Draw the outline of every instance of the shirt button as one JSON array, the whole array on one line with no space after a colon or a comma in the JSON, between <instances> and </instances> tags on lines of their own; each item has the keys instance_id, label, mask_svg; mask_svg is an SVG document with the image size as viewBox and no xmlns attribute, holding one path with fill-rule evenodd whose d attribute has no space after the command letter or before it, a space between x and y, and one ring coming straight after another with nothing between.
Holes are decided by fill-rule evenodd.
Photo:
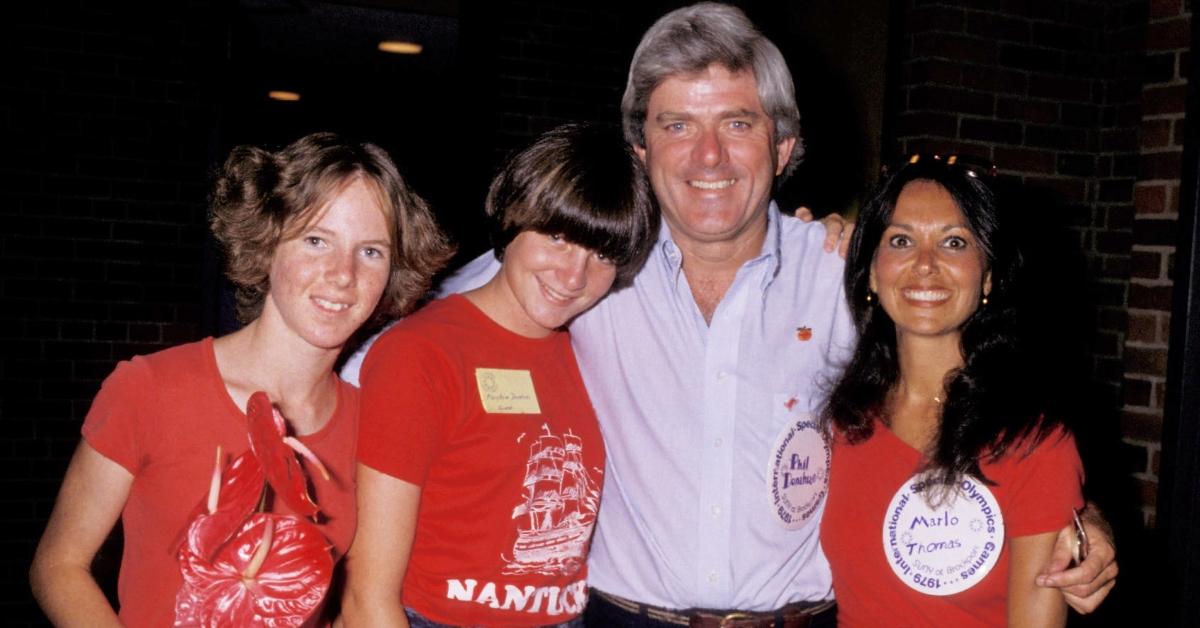
<instances>
[{"instance_id":1,"label":"shirt button","mask_svg":"<svg viewBox=\"0 0 1200 628\"><path fill-rule=\"evenodd\" d=\"M722 371L718 372L717 377L719 379L724 379L727 377L728 373L725 371Z\"/></svg>"},{"instance_id":2,"label":"shirt button","mask_svg":"<svg viewBox=\"0 0 1200 628\"><path fill-rule=\"evenodd\" d=\"M711 511L713 516L716 517L720 515L721 511L721 507L715 504L711 506Z\"/></svg>"},{"instance_id":3,"label":"shirt button","mask_svg":"<svg viewBox=\"0 0 1200 628\"><path fill-rule=\"evenodd\" d=\"M710 571L707 576L710 583L716 583L718 579L718 574L714 571Z\"/></svg>"},{"instance_id":4,"label":"shirt button","mask_svg":"<svg viewBox=\"0 0 1200 628\"><path fill-rule=\"evenodd\" d=\"M713 441L713 446L716 447L721 447L723 444L723 439L719 437Z\"/></svg>"}]
</instances>

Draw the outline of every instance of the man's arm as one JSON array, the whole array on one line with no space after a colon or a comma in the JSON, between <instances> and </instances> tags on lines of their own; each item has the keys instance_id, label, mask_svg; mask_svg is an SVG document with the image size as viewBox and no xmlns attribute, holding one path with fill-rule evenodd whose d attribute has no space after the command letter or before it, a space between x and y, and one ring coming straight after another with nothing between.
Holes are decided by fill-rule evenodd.
<instances>
[{"instance_id":1,"label":"man's arm","mask_svg":"<svg viewBox=\"0 0 1200 628\"><path fill-rule=\"evenodd\" d=\"M1079 613L1086 614L1095 610L1107 596L1116 583L1118 571L1111 527L1090 501L1081 516L1088 543L1087 557L1078 567L1070 568L1073 557L1073 548L1076 541L1074 526L1070 525L1059 531L1050 564L1036 579L1037 586L1059 588L1069 605Z\"/></svg>"}]
</instances>

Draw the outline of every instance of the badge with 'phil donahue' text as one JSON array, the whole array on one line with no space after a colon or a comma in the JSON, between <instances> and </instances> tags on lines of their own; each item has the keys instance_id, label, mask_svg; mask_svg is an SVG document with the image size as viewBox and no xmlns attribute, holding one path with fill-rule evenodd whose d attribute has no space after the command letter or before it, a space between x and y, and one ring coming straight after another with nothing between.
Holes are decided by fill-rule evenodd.
<instances>
[{"instance_id":1,"label":"badge with 'phil donahue' text","mask_svg":"<svg viewBox=\"0 0 1200 628\"><path fill-rule=\"evenodd\" d=\"M777 522L788 529L798 529L810 520L825 498L827 491L831 451L814 418L799 408L794 398L781 398L776 394L776 414L787 414L788 422L778 437L767 464L770 505Z\"/></svg>"},{"instance_id":2,"label":"badge with 'phil donahue' text","mask_svg":"<svg viewBox=\"0 0 1200 628\"><path fill-rule=\"evenodd\" d=\"M940 488L924 482L925 476L918 474L902 485L888 506L883 524L883 551L895 575L908 586L925 594L943 596L958 593L974 586L984 578L997 563L1004 541L1004 522L999 506L993 494L975 478L967 476L960 480L955 490L947 492L935 508L927 504L925 491Z\"/></svg>"},{"instance_id":3,"label":"badge with 'phil donahue' text","mask_svg":"<svg viewBox=\"0 0 1200 628\"><path fill-rule=\"evenodd\" d=\"M475 375L482 405L486 412L504 414L540 414L540 408L529 370L475 368Z\"/></svg>"}]
</instances>

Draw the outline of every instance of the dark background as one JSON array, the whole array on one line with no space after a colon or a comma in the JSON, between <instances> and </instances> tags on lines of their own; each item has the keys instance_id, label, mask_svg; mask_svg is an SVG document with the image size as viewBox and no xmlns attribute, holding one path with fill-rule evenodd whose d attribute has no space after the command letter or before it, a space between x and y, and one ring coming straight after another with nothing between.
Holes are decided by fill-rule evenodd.
<instances>
[{"instance_id":1,"label":"dark background","mask_svg":"<svg viewBox=\"0 0 1200 628\"><path fill-rule=\"evenodd\" d=\"M575 119L619 124L618 105L633 48L653 19L685 2L411 1L193 0L158 3L105 1L13 2L0 26L0 265L0 343L0 525L0 613L11 626L44 622L28 593L27 567L92 397L116 361L229 329L218 258L205 230L206 197L212 171L237 143L279 146L313 130L334 130L378 143L390 152L410 184L430 201L466 259L487 247L479 222L487 181L506 154L549 127ZM785 208L806 203L819 213L854 210L882 161L916 150L967 152L993 160L1018 198L1038 273L1030 301L1044 313L1043 343L1064 399L1078 421L1090 493L1108 509L1120 532L1122 582L1101 613L1081 623L1104 626L1133 619L1150 625L1173 604L1156 519L1184 119L1190 52L1190 7L1181 0L747 1L737 3L781 47L795 76L809 158L778 196ZM381 54L374 47L382 38L416 39L426 47L417 58ZM118 538L97 557L96 575L112 590L119 556ZM270 88L301 92L299 103L264 98Z\"/></svg>"}]
</instances>

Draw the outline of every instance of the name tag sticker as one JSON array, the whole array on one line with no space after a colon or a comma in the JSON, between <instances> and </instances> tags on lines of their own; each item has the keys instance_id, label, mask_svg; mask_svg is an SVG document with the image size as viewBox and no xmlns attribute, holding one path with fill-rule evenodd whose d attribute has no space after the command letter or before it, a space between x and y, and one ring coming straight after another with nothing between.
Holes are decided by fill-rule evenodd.
<instances>
[{"instance_id":1,"label":"name tag sticker","mask_svg":"<svg viewBox=\"0 0 1200 628\"><path fill-rule=\"evenodd\" d=\"M498 414L540 414L540 408L529 370L475 368L475 375L482 405L486 412Z\"/></svg>"},{"instance_id":2,"label":"name tag sticker","mask_svg":"<svg viewBox=\"0 0 1200 628\"><path fill-rule=\"evenodd\" d=\"M883 524L883 549L887 560L897 578L913 589L928 595L943 596L959 593L978 584L997 564L1004 541L1004 520L996 499L987 487L973 477L962 477L956 490L949 493L936 508L928 505L924 493L928 487L918 474L902 485L889 505Z\"/></svg>"},{"instance_id":3,"label":"name tag sticker","mask_svg":"<svg viewBox=\"0 0 1200 628\"><path fill-rule=\"evenodd\" d=\"M777 438L767 465L767 479L769 483L769 503L776 522L787 529L799 529L810 520L824 501L827 491L831 451L815 420L794 397L775 395L775 415L786 415L787 424Z\"/></svg>"}]
</instances>

